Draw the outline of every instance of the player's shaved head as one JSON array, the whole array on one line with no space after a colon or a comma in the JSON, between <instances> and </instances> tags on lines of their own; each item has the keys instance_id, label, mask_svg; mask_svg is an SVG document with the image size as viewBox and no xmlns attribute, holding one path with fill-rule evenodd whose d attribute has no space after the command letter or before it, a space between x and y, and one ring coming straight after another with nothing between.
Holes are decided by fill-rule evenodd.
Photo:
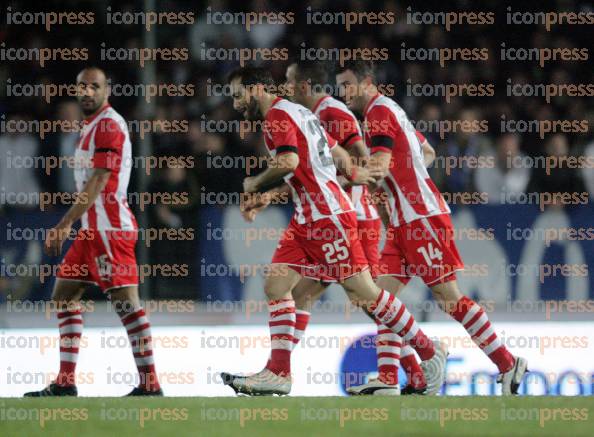
<instances>
[{"instance_id":1,"label":"player's shaved head","mask_svg":"<svg viewBox=\"0 0 594 437\"><path fill-rule=\"evenodd\" d=\"M106 74L103 70L97 67L86 67L77 74L77 84L78 92L77 99L85 116L89 116L93 114L103 107L107 101L109 93L109 87Z\"/></svg>"}]
</instances>

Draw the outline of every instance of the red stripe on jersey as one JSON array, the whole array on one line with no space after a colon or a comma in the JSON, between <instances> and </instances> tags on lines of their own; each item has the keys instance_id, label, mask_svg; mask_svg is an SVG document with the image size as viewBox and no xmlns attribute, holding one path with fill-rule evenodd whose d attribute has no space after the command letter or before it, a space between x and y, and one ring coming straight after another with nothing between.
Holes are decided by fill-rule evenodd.
<instances>
[{"instance_id":1,"label":"red stripe on jersey","mask_svg":"<svg viewBox=\"0 0 594 437\"><path fill-rule=\"evenodd\" d=\"M336 139L341 146L346 147L354 141L361 138L361 136L356 118L350 113L344 111L337 107L329 106L319 111L318 115L322 125L331 136Z\"/></svg>"},{"instance_id":2,"label":"red stripe on jersey","mask_svg":"<svg viewBox=\"0 0 594 437\"><path fill-rule=\"evenodd\" d=\"M97 229L97 216L96 207L94 203L88 210L87 212L88 224L89 228L93 229Z\"/></svg>"},{"instance_id":3,"label":"red stripe on jersey","mask_svg":"<svg viewBox=\"0 0 594 437\"><path fill-rule=\"evenodd\" d=\"M120 207L119 203L115 197L117 190L119 179L119 164L117 168L112 170L108 181L104 189L102 194L104 210L105 210L110 226L118 229L121 228L120 211Z\"/></svg>"}]
</instances>

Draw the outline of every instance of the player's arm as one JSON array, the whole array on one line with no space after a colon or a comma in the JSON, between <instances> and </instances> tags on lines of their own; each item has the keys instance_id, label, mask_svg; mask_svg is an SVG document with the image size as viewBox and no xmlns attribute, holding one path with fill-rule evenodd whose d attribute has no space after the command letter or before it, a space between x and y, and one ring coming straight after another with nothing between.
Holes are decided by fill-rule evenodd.
<instances>
[{"instance_id":1,"label":"player's arm","mask_svg":"<svg viewBox=\"0 0 594 437\"><path fill-rule=\"evenodd\" d=\"M45 250L48 255L56 256L61 253L62 246L65 240L71 232L72 225L82 217L82 216L96 200L105 187L109 180L111 170L104 168L96 168L84 186L82 191L78 193L77 200L70 208L55 227L49 230L45 242Z\"/></svg>"},{"instance_id":2,"label":"player's arm","mask_svg":"<svg viewBox=\"0 0 594 437\"><path fill-rule=\"evenodd\" d=\"M287 175L295 171L299 164L299 158L296 146L282 146L277 148L277 155L271 159L269 166L265 171L256 176L250 177L246 177L243 182L244 193L254 193L259 191L263 188L277 183Z\"/></svg>"},{"instance_id":3,"label":"player's arm","mask_svg":"<svg viewBox=\"0 0 594 437\"><path fill-rule=\"evenodd\" d=\"M436 157L436 153L434 149L429 143L426 139L425 141L422 145L422 150L424 163L425 167L427 167L431 166L434 161Z\"/></svg>"},{"instance_id":4,"label":"player's arm","mask_svg":"<svg viewBox=\"0 0 594 437\"><path fill-rule=\"evenodd\" d=\"M257 214L271 204L273 199L280 199L287 198L291 190L288 184L285 183L277 187L271 189L262 194L256 193L244 193L241 198L240 207L241 214L245 221L249 222L253 222Z\"/></svg>"},{"instance_id":5,"label":"player's arm","mask_svg":"<svg viewBox=\"0 0 594 437\"><path fill-rule=\"evenodd\" d=\"M416 135L421 145L421 149L423 157L423 160L425 167L429 167L434 162L436 155L434 148L430 144L424 135L420 132L416 130Z\"/></svg>"},{"instance_id":6,"label":"player's arm","mask_svg":"<svg viewBox=\"0 0 594 437\"><path fill-rule=\"evenodd\" d=\"M95 151L92 160L94 170L82 189L78 194L77 200L71 207L58 224L48 232L45 243L45 249L48 254L56 256L60 254L63 243L71 231L72 226L94 203L107 184L112 170L116 169L121 164L122 148L126 138L122 127L113 119L106 118L99 121L95 130L94 140L95 144Z\"/></svg>"},{"instance_id":7,"label":"player's arm","mask_svg":"<svg viewBox=\"0 0 594 437\"><path fill-rule=\"evenodd\" d=\"M354 165L352 162L352 156L343 148L337 144L331 148L331 152L334 164L342 175L346 178L349 183L353 185L365 185L376 182L374 178L370 176L369 172L366 168Z\"/></svg>"}]
</instances>

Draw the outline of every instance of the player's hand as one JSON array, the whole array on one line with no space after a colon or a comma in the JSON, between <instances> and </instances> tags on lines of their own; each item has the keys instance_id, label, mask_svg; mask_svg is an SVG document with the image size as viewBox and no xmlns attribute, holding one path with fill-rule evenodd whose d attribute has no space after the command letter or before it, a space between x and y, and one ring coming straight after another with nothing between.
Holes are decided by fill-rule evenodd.
<instances>
[{"instance_id":1,"label":"player's hand","mask_svg":"<svg viewBox=\"0 0 594 437\"><path fill-rule=\"evenodd\" d=\"M271 196L269 193L257 194L252 194L244 193L241 198L240 206L240 210L243 218L248 222L253 222L256 216L259 212L267 207L271 202Z\"/></svg>"},{"instance_id":2,"label":"player's hand","mask_svg":"<svg viewBox=\"0 0 594 437\"><path fill-rule=\"evenodd\" d=\"M256 177L246 177L243 182L243 186L245 194L246 193L253 193L259 190L256 181Z\"/></svg>"},{"instance_id":3,"label":"player's hand","mask_svg":"<svg viewBox=\"0 0 594 437\"><path fill-rule=\"evenodd\" d=\"M352 185L367 185L375 183L376 179L367 168L355 166L353 168L355 175L350 181Z\"/></svg>"},{"instance_id":4,"label":"player's hand","mask_svg":"<svg viewBox=\"0 0 594 437\"><path fill-rule=\"evenodd\" d=\"M368 168L369 176L375 179L376 180L383 179L385 176L386 175L384 170L379 168Z\"/></svg>"},{"instance_id":5,"label":"player's hand","mask_svg":"<svg viewBox=\"0 0 594 437\"><path fill-rule=\"evenodd\" d=\"M44 246L44 249L47 254L51 256L57 256L61 254L63 244L70 234L72 228L71 224L67 223L60 223L49 230L48 229Z\"/></svg>"}]
</instances>

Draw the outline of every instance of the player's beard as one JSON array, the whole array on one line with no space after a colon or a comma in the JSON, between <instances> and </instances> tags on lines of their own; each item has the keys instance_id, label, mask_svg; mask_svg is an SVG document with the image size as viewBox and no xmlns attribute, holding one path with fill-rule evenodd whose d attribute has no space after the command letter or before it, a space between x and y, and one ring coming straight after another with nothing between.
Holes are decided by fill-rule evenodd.
<instances>
[{"instance_id":1,"label":"player's beard","mask_svg":"<svg viewBox=\"0 0 594 437\"><path fill-rule=\"evenodd\" d=\"M253 97L248 104L244 115L246 120L253 121L258 121L263 120L263 116L258 103Z\"/></svg>"},{"instance_id":2,"label":"player's beard","mask_svg":"<svg viewBox=\"0 0 594 437\"><path fill-rule=\"evenodd\" d=\"M86 100L84 104L82 98L80 101L79 99L79 105L84 116L87 117L91 115L97 111L103 104L104 100L98 101L94 99ZM92 102L92 104L85 104L87 102Z\"/></svg>"}]
</instances>

